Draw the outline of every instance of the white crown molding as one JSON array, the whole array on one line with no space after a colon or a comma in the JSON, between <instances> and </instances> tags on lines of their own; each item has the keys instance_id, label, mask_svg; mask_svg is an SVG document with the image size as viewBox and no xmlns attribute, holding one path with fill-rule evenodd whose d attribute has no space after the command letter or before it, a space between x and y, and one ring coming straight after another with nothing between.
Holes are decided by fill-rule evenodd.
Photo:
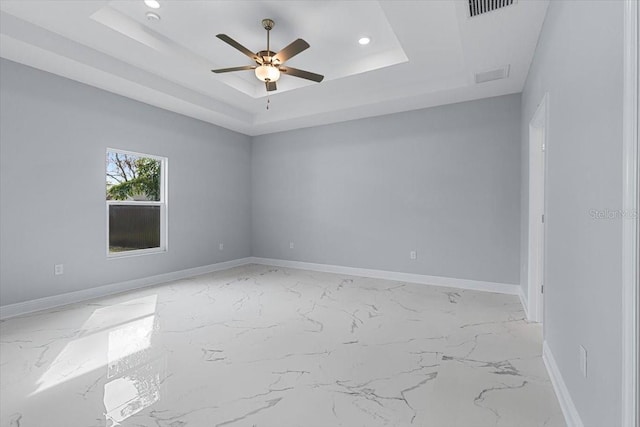
<instances>
[{"instance_id":1,"label":"white crown molding","mask_svg":"<svg viewBox=\"0 0 640 427\"><path fill-rule=\"evenodd\" d=\"M639 271L638 263L640 238L638 221L640 216L638 194L640 189L639 178L639 143L638 139L639 65L639 9L637 0L626 0L624 20L624 75L623 110L623 212L635 212L635 215L625 216L623 223L623 282L622 339L623 343L622 378L622 427L640 427L640 418L638 400L640 396L638 380L640 363L638 346L639 322Z\"/></svg>"},{"instance_id":2,"label":"white crown molding","mask_svg":"<svg viewBox=\"0 0 640 427\"><path fill-rule=\"evenodd\" d=\"M71 292L8 305L0 306L0 319L4 319L75 303L125 292L133 290L156 285L167 282L241 266L251 263L251 258L242 258L234 260L167 273L144 278L127 281Z\"/></svg>"},{"instance_id":3,"label":"white crown molding","mask_svg":"<svg viewBox=\"0 0 640 427\"><path fill-rule=\"evenodd\" d=\"M268 258L252 257L252 263L266 265L289 268L309 270L313 271L364 277L437 286L490 292L514 295L519 295L521 291L520 285L482 281L444 277L398 272L333 265L294 261Z\"/></svg>"},{"instance_id":4,"label":"white crown molding","mask_svg":"<svg viewBox=\"0 0 640 427\"><path fill-rule=\"evenodd\" d=\"M568 389L561 374L547 341L544 341L542 357L561 408L568 427L582 427L584 426L577 410L574 404Z\"/></svg>"}]
</instances>

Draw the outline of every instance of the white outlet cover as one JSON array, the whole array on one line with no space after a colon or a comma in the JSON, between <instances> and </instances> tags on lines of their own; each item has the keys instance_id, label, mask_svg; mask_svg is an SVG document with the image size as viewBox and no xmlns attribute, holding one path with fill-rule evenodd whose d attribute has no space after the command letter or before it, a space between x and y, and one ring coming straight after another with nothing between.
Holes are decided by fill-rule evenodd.
<instances>
[{"instance_id":1,"label":"white outlet cover","mask_svg":"<svg viewBox=\"0 0 640 427\"><path fill-rule=\"evenodd\" d=\"M289 244L289 248L292 249L294 249L294 242L290 242Z\"/></svg>"},{"instance_id":2,"label":"white outlet cover","mask_svg":"<svg viewBox=\"0 0 640 427\"><path fill-rule=\"evenodd\" d=\"M417 251L411 251L410 254L410 259L412 260L416 260L417 258Z\"/></svg>"},{"instance_id":3,"label":"white outlet cover","mask_svg":"<svg viewBox=\"0 0 640 427\"><path fill-rule=\"evenodd\" d=\"M224 250L224 244L222 243L219 244L219 249L220 251Z\"/></svg>"},{"instance_id":4,"label":"white outlet cover","mask_svg":"<svg viewBox=\"0 0 640 427\"><path fill-rule=\"evenodd\" d=\"M58 264L54 265L54 274L57 275L62 275L64 272L64 268L63 264Z\"/></svg>"}]
</instances>

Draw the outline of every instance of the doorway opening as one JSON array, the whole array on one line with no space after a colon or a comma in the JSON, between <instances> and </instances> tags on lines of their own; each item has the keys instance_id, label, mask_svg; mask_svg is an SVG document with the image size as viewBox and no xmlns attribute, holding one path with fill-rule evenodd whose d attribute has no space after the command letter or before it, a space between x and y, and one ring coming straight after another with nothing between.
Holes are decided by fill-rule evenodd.
<instances>
[{"instance_id":1,"label":"doorway opening","mask_svg":"<svg viewBox=\"0 0 640 427\"><path fill-rule=\"evenodd\" d=\"M528 236L528 280L527 307L529 321L543 322L544 283L545 273L545 199L546 163L548 116L548 94L545 94L529 124L529 213Z\"/></svg>"}]
</instances>

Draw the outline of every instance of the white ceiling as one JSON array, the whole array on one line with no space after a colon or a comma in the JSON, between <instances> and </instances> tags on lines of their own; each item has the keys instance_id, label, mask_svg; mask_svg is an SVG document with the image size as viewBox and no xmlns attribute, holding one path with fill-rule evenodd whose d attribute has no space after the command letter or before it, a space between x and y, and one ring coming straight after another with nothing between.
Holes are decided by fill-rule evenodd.
<instances>
[{"instance_id":1,"label":"white ceiling","mask_svg":"<svg viewBox=\"0 0 640 427\"><path fill-rule=\"evenodd\" d=\"M274 132L518 92L522 90L548 4L546 0L519 0L514 5L469 19L467 0L385 1L215 1L159 0L161 21L148 21L144 14L150 10L141 0L114 1L100 0L1 0L0 5L0 56L76 80L156 106L252 135ZM284 75L278 82L278 91L270 93L270 109L266 110L266 94L263 84L249 71L226 74L212 74L211 69L252 64L246 56L214 37L224 32L253 51L266 49L266 33L259 22L267 16L277 22L271 34L271 50L277 51L297 38L304 38L312 47L290 60L287 65L326 75L320 84ZM477 84L474 79L475 73L506 66L511 66L508 79ZM356 40L365 35L373 39L368 46L360 46Z\"/></svg>"}]
</instances>

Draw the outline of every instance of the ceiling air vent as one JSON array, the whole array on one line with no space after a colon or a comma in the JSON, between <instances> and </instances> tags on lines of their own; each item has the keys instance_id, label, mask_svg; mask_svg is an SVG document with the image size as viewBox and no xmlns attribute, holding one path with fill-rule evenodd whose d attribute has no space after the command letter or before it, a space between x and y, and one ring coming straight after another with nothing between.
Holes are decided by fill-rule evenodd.
<instances>
[{"instance_id":1,"label":"ceiling air vent","mask_svg":"<svg viewBox=\"0 0 640 427\"><path fill-rule=\"evenodd\" d=\"M509 70L511 66L507 65L497 69L481 72L475 74L475 80L476 84L481 83L507 78L509 75Z\"/></svg>"},{"instance_id":2,"label":"ceiling air vent","mask_svg":"<svg viewBox=\"0 0 640 427\"><path fill-rule=\"evenodd\" d=\"M489 12L508 6L513 5L518 0L469 0L469 9L470 17L473 17Z\"/></svg>"}]
</instances>

